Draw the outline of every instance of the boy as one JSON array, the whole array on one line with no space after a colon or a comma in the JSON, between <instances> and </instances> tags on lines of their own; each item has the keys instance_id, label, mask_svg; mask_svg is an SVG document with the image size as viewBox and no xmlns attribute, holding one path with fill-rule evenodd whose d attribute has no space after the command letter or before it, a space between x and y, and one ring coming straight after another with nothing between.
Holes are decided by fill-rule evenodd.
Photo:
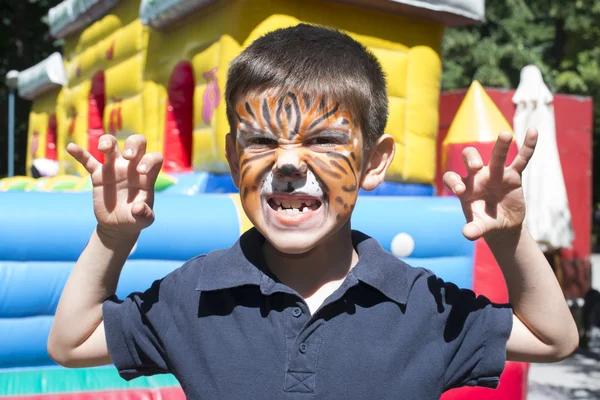
<instances>
[{"instance_id":1,"label":"boy","mask_svg":"<svg viewBox=\"0 0 600 400\"><path fill-rule=\"evenodd\" d=\"M383 250L375 240L350 229L350 218L360 187L371 191L381 183L394 154L394 139L383 133L387 116L386 86L380 65L365 48L344 34L316 26L302 25L269 33L251 45L231 64L226 94L227 113L232 132L227 135L226 156L245 211L255 228L244 234L233 247L194 258L143 293L134 293L121 302L114 295L120 271L141 230L153 223L153 185L162 162L160 154L146 153L144 136L131 136L121 156L115 138L103 135L98 146L107 158L104 167L78 145L70 144L67 150L90 172L94 186L93 199L98 225L69 278L60 301L48 345L51 356L61 365L77 367L114 363L123 378L170 372L176 376L189 399L356 399L375 398L435 399L450 388L466 385L496 386L506 358L522 361L557 361L569 355L578 345L578 334L558 284L542 253L522 225L525 213L520 176L534 150L537 134L532 129L512 166L504 167L511 134L500 134L488 167L472 147L463 153L469 177L447 173L443 179L461 200L467 221L462 233L471 241L484 236L505 274L513 309L497 305L435 278L429 271L408 266Z\"/></svg>"}]
</instances>

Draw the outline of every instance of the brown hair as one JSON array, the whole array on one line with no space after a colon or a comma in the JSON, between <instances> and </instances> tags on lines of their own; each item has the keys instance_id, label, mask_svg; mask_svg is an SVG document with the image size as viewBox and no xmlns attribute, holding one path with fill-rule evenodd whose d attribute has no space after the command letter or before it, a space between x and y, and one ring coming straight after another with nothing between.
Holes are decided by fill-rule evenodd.
<instances>
[{"instance_id":1,"label":"brown hair","mask_svg":"<svg viewBox=\"0 0 600 400\"><path fill-rule=\"evenodd\" d=\"M361 127L366 150L371 149L383 133L387 122L388 110L388 103L384 73L376 57L362 45L346 34L336 30L312 25L300 24L293 27L276 30L265 35L256 40L234 59L229 69L226 91L227 116L231 129L235 131L235 103L239 96L254 92L258 93L273 88L282 92L295 91L321 94L344 105L351 112L355 119L354 123Z\"/></svg>"}]
</instances>

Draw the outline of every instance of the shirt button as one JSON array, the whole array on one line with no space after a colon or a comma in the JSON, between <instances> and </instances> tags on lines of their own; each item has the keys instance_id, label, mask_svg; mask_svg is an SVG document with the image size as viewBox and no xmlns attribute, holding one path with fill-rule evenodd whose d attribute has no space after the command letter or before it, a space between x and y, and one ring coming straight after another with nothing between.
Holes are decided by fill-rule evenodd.
<instances>
[{"instance_id":1,"label":"shirt button","mask_svg":"<svg viewBox=\"0 0 600 400\"><path fill-rule=\"evenodd\" d=\"M302 315L302 309L299 307L297 307L293 309L292 314L296 318Z\"/></svg>"},{"instance_id":2,"label":"shirt button","mask_svg":"<svg viewBox=\"0 0 600 400\"><path fill-rule=\"evenodd\" d=\"M308 348L308 345L305 343L301 343L299 347L299 351L304 354L304 352L305 354Z\"/></svg>"}]
</instances>

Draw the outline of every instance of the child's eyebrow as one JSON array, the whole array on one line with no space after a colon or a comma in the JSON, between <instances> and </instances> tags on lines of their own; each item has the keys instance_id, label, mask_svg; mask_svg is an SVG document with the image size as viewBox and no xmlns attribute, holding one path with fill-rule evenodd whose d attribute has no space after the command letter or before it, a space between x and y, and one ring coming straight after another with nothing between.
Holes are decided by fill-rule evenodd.
<instances>
[{"instance_id":1,"label":"child's eyebrow","mask_svg":"<svg viewBox=\"0 0 600 400\"><path fill-rule=\"evenodd\" d=\"M244 136L245 138L258 137L266 137L277 138L277 135L276 135L271 132L261 130L254 127L250 128L239 128L238 131L238 136Z\"/></svg>"},{"instance_id":2,"label":"child's eyebrow","mask_svg":"<svg viewBox=\"0 0 600 400\"><path fill-rule=\"evenodd\" d=\"M325 128L327 129L322 129L317 131L307 132L307 134L303 136L305 137L322 136L335 137L347 139L351 139L351 134L347 131L342 129L330 128Z\"/></svg>"}]
</instances>

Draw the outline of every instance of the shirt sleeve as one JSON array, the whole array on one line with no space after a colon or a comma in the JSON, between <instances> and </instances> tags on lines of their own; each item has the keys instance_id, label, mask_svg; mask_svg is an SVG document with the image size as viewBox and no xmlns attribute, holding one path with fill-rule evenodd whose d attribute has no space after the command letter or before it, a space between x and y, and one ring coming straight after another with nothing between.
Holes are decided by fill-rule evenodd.
<instances>
[{"instance_id":1,"label":"shirt sleeve","mask_svg":"<svg viewBox=\"0 0 600 400\"><path fill-rule=\"evenodd\" d=\"M132 293L123 300L113 296L103 303L103 317L107 344L110 356L121 377L129 381L137 377L165 373L169 373L168 368L164 340L168 334L169 327L172 326L169 297L173 295L174 283L174 274L169 274L165 278L155 281L149 289L142 293Z\"/></svg>"},{"instance_id":2,"label":"shirt sleeve","mask_svg":"<svg viewBox=\"0 0 600 400\"><path fill-rule=\"evenodd\" d=\"M453 284L446 282L432 275L428 281L429 289L435 300L437 311L437 318L440 348L445 365L444 380L444 391L453 388L464 386L481 386L491 388L496 388L505 365L506 359L506 344L512 328L512 308L508 305L495 304L483 296L476 296L473 291L459 288Z\"/></svg>"}]
</instances>

